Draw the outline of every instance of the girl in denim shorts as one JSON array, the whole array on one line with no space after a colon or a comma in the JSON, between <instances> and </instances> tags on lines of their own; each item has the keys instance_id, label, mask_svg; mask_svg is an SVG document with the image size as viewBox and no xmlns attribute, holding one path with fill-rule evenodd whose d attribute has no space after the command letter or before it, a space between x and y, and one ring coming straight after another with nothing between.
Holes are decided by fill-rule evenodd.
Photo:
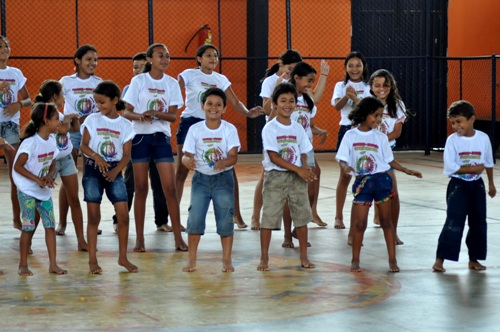
<instances>
[{"instance_id":1,"label":"girl in denim shorts","mask_svg":"<svg viewBox=\"0 0 500 332\"><path fill-rule=\"evenodd\" d=\"M96 252L98 229L101 214L100 206L104 190L108 198L114 206L118 224L119 253L118 264L124 267L130 272L137 272L138 268L128 260L127 255L128 233L129 229L128 198L125 184L122 175L122 170L130 160L131 141L135 134L130 122L119 115L116 111L125 110L125 103L120 98L120 90L114 82L108 81L102 81L94 90L94 95L99 113L92 114L87 117L81 127L82 138L81 147L82 152L87 157L82 182L84 193L84 199L87 203L88 224L87 228L89 259L89 269L92 274L100 274L102 270L97 261Z\"/></svg>"},{"instance_id":2,"label":"girl in denim shorts","mask_svg":"<svg viewBox=\"0 0 500 332\"><path fill-rule=\"evenodd\" d=\"M394 233L390 215L391 207L390 203L392 187L392 180L388 173L391 167L407 174L422 178L422 173L405 168L395 160L386 135L376 130L381 120L384 106L377 98L367 97L361 100L349 115L350 119L356 127L346 132L336 156L345 176L357 176L353 186L353 193L354 197L351 217L352 240L352 251L351 272L361 272L360 263L360 252L367 224L368 212L373 200L379 207L379 221L384 233L385 240L388 251L390 272L399 272L396 256Z\"/></svg>"}]
</instances>

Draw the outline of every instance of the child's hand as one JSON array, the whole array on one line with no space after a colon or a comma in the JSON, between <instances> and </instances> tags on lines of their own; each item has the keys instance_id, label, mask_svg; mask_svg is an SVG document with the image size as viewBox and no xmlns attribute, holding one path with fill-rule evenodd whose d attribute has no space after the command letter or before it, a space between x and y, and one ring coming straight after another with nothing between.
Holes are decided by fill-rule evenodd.
<instances>
[{"instance_id":1,"label":"child's hand","mask_svg":"<svg viewBox=\"0 0 500 332\"><path fill-rule=\"evenodd\" d=\"M142 123L144 122L148 123L152 123L152 119L150 115L145 114L146 112L142 114L141 113L139 121Z\"/></svg>"},{"instance_id":2,"label":"child's hand","mask_svg":"<svg viewBox=\"0 0 500 332\"><path fill-rule=\"evenodd\" d=\"M325 141L328 135L327 131L322 129L317 133L315 134L320 137L319 145L322 145Z\"/></svg>"},{"instance_id":3,"label":"child's hand","mask_svg":"<svg viewBox=\"0 0 500 332\"><path fill-rule=\"evenodd\" d=\"M20 112L20 104L19 102L15 102L4 106L3 111L6 116L12 116L18 112L19 110Z\"/></svg>"},{"instance_id":4,"label":"child's hand","mask_svg":"<svg viewBox=\"0 0 500 332\"><path fill-rule=\"evenodd\" d=\"M300 169L297 173L301 178L307 182L311 182L318 179L317 178L316 175L312 171L310 167L306 166L301 168Z\"/></svg>"},{"instance_id":5,"label":"child's hand","mask_svg":"<svg viewBox=\"0 0 500 332\"><path fill-rule=\"evenodd\" d=\"M349 86L346 87L346 94L348 97L350 99L354 101L355 98L357 98L357 93L354 87L349 85Z\"/></svg>"},{"instance_id":6,"label":"child's hand","mask_svg":"<svg viewBox=\"0 0 500 332\"><path fill-rule=\"evenodd\" d=\"M11 151L15 151L14 147L11 146L4 138L0 138L0 149L10 150Z\"/></svg>"},{"instance_id":7,"label":"child's hand","mask_svg":"<svg viewBox=\"0 0 500 332\"><path fill-rule=\"evenodd\" d=\"M109 166L102 156L101 156L98 154L94 154L93 157L94 155L95 168L98 168L101 173L103 174L108 171L109 167Z\"/></svg>"},{"instance_id":8,"label":"child's hand","mask_svg":"<svg viewBox=\"0 0 500 332\"><path fill-rule=\"evenodd\" d=\"M213 169L217 171L221 170L225 170L226 166L225 165L225 160L219 160L218 163L217 161L213 167Z\"/></svg>"},{"instance_id":9,"label":"child's hand","mask_svg":"<svg viewBox=\"0 0 500 332\"><path fill-rule=\"evenodd\" d=\"M421 173L417 171L408 169L406 169L405 174L412 176L414 176L418 178L422 178L423 177Z\"/></svg>"},{"instance_id":10,"label":"child's hand","mask_svg":"<svg viewBox=\"0 0 500 332\"><path fill-rule=\"evenodd\" d=\"M79 118L79 114L75 113L71 114L68 114L64 116L64 118L63 123L67 123L65 124L71 123L73 119L77 119Z\"/></svg>"},{"instance_id":11,"label":"child's hand","mask_svg":"<svg viewBox=\"0 0 500 332\"><path fill-rule=\"evenodd\" d=\"M330 70L330 67L326 61L327 60L323 60L325 59L321 60L320 69L320 74L323 75L328 75Z\"/></svg>"},{"instance_id":12,"label":"child's hand","mask_svg":"<svg viewBox=\"0 0 500 332\"><path fill-rule=\"evenodd\" d=\"M349 166L347 166L343 168L345 178L346 177L355 176L357 175L355 170L351 167Z\"/></svg>"},{"instance_id":13,"label":"child's hand","mask_svg":"<svg viewBox=\"0 0 500 332\"><path fill-rule=\"evenodd\" d=\"M115 167L113 170L107 171L103 173L102 174L105 179L109 182L114 182L120 170Z\"/></svg>"},{"instance_id":14,"label":"child's hand","mask_svg":"<svg viewBox=\"0 0 500 332\"><path fill-rule=\"evenodd\" d=\"M492 198L494 198L496 195L496 188L494 184L489 184L488 195Z\"/></svg>"},{"instance_id":15,"label":"child's hand","mask_svg":"<svg viewBox=\"0 0 500 332\"><path fill-rule=\"evenodd\" d=\"M283 80L287 80L288 81L290 77L290 73L286 73L287 72L283 73L278 79L277 78L276 85L282 84L280 83L283 83Z\"/></svg>"},{"instance_id":16,"label":"child's hand","mask_svg":"<svg viewBox=\"0 0 500 332\"><path fill-rule=\"evenodd\" d=\"M49 176L45 176L41 178L43 179L41 180L46 184L44 185L50 188L54 188L56 184L54 178Z\"/></svg>"},{"instance_id":17,"label":"child's hand","mask_svg":"<svg viewBox=\"0 0 500 332\"><path fill-rule=\"evenodd\" d=\"M250 109L249 108L249 113L246 115L250 118L255 118L261 115L262 114L264 114L264 108L263 110L262 106L256 106Z\"/></svg>"},{"instance_id":18,"label":"child's hand","mask_svg":"<svg viewBox=\"0 0 500 332\"><path fill-rule=\"evenodd\" d=\"M186 158L183 157L183 162L184 166L190 170L194 171L196 168L196 162L194 158L195 157L188 158L184 155Z\"/></svg>"}]
</instances>

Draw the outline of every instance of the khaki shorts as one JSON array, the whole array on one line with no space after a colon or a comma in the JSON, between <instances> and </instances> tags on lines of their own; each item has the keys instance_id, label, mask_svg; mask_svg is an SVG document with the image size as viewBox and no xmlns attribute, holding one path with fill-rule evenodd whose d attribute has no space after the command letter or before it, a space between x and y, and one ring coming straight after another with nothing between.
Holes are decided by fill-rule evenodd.
<instances>
[{"instance_id":1,"label":"khaki shorts","mask_svg":"<svg viewBox=\"0 0 500 332\"><path fill-rule=\"evenodd\" d=\"M287 198L294 226L299 227L306 226L312 219L312 214L309 202L307 183L294 172L274 171L266 171L264 175L263 198L263 209L261 221L261 228L268 229L281 229L281 224L283 213L284 204Z\"/></svg>"}]
</instances>

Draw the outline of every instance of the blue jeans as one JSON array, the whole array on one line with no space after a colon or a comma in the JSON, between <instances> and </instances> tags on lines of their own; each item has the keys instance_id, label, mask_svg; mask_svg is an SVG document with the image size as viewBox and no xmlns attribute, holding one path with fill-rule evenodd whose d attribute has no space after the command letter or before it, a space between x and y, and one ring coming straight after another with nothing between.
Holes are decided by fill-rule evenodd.
<instances>
[{"instance_id":1,"label":"blue jeans","mask_svg":"<svg viewBox=\"0 0 500 332\"><path fill-rule=\"evenodd\" d=\"M234 224L233 220L234 210L234 185L233 171L232 169L213 175L205 175L195 170L192 180L191 199L189 210L186 232L189 234L198 234L203 235L206 227L206 217L210 202L212 199L217 229L217 233L221 236L231 236L234 232Z\"/></svg>"},{"instance_id":2,"label":"blue jeans","mask_svg":"<svg viewBox=\"0 0 500 332\"><path fill-rule=\"evenodd\" d=\"M101 204L103 194L105 190L108 198L112 204L119 202L127 202L127 193L125 184L121 173L120 171L113 182L107 181L97 168L94 165L94 160L90 158L86 160L82 182L82 186L84 190L84 202L91 203ZM110 169L116 168L116 163L107 163L110 164Z\"/></svg>"},{"instance_id":3,"label":"blue jeans","mask_svg":"<svg viewBox=\"0 0 500 332\"><path fill-rule=\"evenodd\" d=\"M452 177L447 188L447 217L438 241L438 245L436 257L448 260L458 261L462 239L466 218L468 219L468 224L469 228L466 239L470 260L486 260L487 246L486 202L486 193L484 183L482 179L474 181L466 181Z\"/></svg>"}]
</instances>

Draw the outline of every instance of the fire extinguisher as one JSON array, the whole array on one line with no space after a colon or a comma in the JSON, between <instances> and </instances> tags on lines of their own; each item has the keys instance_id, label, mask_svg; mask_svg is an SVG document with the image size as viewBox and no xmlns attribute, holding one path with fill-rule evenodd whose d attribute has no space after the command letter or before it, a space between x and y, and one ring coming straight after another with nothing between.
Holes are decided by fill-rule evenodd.
<instances>
[{"instance_id":1,"label":"fire extinguisher","mask_svg":"<svg viewBox=\"0 0 500 332\"><path fill-rule=\"evenodd\" d=\"M212 35L211 30L208 24L205 24L201 26L201 27L191 38L187 44L185 48L185 53L187 53L187 50L190 44L196 36L197 34L198 36L198 46L201 46L205 44L211 44L212 42Z\"/></svg>"}]
</instances>

